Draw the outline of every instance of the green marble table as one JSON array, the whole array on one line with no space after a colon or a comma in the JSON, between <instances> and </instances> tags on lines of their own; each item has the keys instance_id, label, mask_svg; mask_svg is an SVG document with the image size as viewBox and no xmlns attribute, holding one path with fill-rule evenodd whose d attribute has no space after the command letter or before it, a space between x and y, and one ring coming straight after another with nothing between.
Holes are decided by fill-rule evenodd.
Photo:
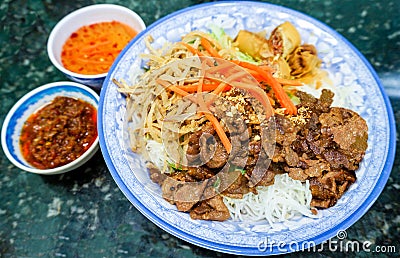
<instances>
[{"instance_id":1,"label":"green marble table","mask_svg":"<svg viewBox=\"0 0 400 258\"><path fill-rule=\"evenodd\" d=\"M195 246L166 233L148 220L125 198L113 180L105 164L100 151L84 166L75 171L66 174L54 176L41 176L21 171L10 163L0 149L0 257L206 257L225 257L226 255ZM16 100L39 85L67 79L52 66L46 54L46 41L52 27L66 14L82 6L97 3L116 3L129 7L141 15L147 25L172 12L204 1L175 0L169 1L148 0L144 1L84 0L75 1L47 0L1 0L0 5L0 97L0 124L4 121L5 116ZM400 42L400 1L396 0L323 0L271 0L270 2L296 9L324 22L339 32L358 48L371 63L378 73L393 105L398 131L400 119ZM399 158L397 158L385 189L369 211L356 223L347 230L347 239L358 242L369 241L376 245L396 247L396 252L379 253L380 257L400 255L400 193ZM344 257L349 255L366 257L371 254L363 252L334 252L325 250L319 254L303 252L290 255L296 257L301 256Z\"/></svg>"}]
</instances>

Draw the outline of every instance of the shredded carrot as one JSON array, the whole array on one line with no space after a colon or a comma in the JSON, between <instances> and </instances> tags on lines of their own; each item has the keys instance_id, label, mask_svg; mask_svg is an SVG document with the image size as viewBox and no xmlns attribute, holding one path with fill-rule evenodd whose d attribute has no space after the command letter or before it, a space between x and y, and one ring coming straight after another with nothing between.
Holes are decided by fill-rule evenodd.
<instances>
[{"instance_id":1,"label":"shredded carrot","mask_svg":"<svg viewBox=\"0 0 400 258\"><path fill-rule=\"evenodd\" d=\"M235 64L231 63L231 62L224 59L220 59L222 60L210 58L213 62L209 68L208 68L206 72L209 73L215 73L217 72L222 73L225 71L229 71L229 69L231 69L235 67ZM217 61L218 65L214 65L214 62Z\"/></svg>"},{"instance_id":2,"label":"shredded carrot","mask_svg":"<svg viewBox=\"0 0 400 258\"><path fill-rule=\"evenodd\" d=\"M221 73L227 78L221 79L219 77L220 70L216 70L212 68L215 68L213 67L206 71L206 75L207 79L215 80L220 82L218 86L213 90L211 98L206 102L207 106L210 106L221 92L228 90L231 88L230 84L237 79L243 78L243 77L247 75L247 71L238 71L238 72L234 69L230 69L232 73L233 74ZM216 73L215 74L209 73L210 69L212 71L216 71ZM229 68L225 66L224 69ZM225 65L223 64L220 66L224 66ZM213 76L218 76L216 77L211 77Z\"/></svg>"},{"instance_id":3,"label":"shredded carrot","mask_svg":"<svg viewBox=\"0 0 400 258\"><path fill-rule=\"evenodd\" d=\"M304 84L301 81L293 79L289 79L281 78L277 77L279 78L275 78L281 85L292 86L301 86Z\"/></svg>"},{"instance_id":4,"label":"shredded carrot","mask_svg":"<svg viewBox=\"0 0 400 258\"><path fill-rule=\"evenodd\" d=\"M222 126L214 115L210 114L212 113L205 112L204 114L207 119L211 122L220 139L228 154L230 153L232 149L232 145L224 130Z\"/></svg>"},{"instance_id":5,"label":"shredded carrot","mask_svg":"<svg viewBox=\"0 0 400 258\"><path fill-rule=\"evenodd\" d=\"M224 91L229 90L231 87L225 83L224 84L223 82L219 84L212 92L212 94L217 95Z\"/></svg>"},{"instance_id":6,"label":"shredded carrot","mask_svg":"<svg viewBox=\"0 0 400 258\"><path fill-rule=\"evenodd\" d=\"M234 87L248 91L248 92L262 104L267 118L273 116L273 110L269 98L266 93L258 84L255 80L245 75L249 74L243 70L230 69L231 74L223 74L227 77L222 78L218 76L220 70L211 67L212 71L216 70L215 74L207 72L207 60L203 60L200 78L196 85L182 86L173 85L166 81L157 78L157 83L170 90L184 97L188 96L190 93L195 91L197 93L195 97L189 96L191 101L199 105L197 115L204 115L212 124L227 152L231 153L232 145L223 128L216 117L211 113L208 108L212 103L218 94L220 93L228 87ZM211 83L214 88L212 93L216 95L210 99L206 103L203 97L203 93L207 86L205 86L204 79L219 82L218 87L216 83ZM229 67L227 64L224 68Z\"/></svg>"},{"instance_id":7,"label":"shredded carrot","mask_svg":"<svg viewBox=\"0 0 400 258\"><path fill-rule=\"evenodd\" d=\"M61 56L61 60L64 67L70 71L82 74L99 74L107 72L119 53L129 42L133 38L137 35L136 31L127 25L116 21L109 22L101 22L79 28L78 30L71 34L63 46Z\"/></svg>"},{"instance_id":8,"label":"shredded carrot","mask_svg":"<svg viewBox=\"0 0 400 258\"><path fill-rule=\"evenodd\" d=\"M247 70L246 71L250 73L258 82L262 81L262 78L259 74L259 73L253 70L249 69L243 68Z\"/></svg>"},{"instance_id":9,"label":"shredded carrot","mask_svg":"<svg viewBox=\"0 0 400 258\"><path fill-rule=\"evenodd\" d=\"M211 122L219 137L227 152L230 153L232 148L232 146L229 140L229 139L225 133L223 128L215 116L210 113L202 97L202 82L201 84L200 80L197 86L197 91L198 95L197 98L190 98L189 93L181 89L177 86L171 84L161 79L158 79L155 81L164 87L184 97L188 96L190 100L200 105L200 112L197 113L203 114L210 122Z\"/></svg>"},{"instance_id":10,"label":"shredded carrot","mask_svg":"<svg viewBox=\"0 0 400 258\"><path fill-rule=\"evenodd\" d=\"M214 95L215 93L214 91L218 88L219 84L215 83L203 83L202 90L204 92L209 92L213 91ZM193 84L191 85L185 85L179 86L177 85L176 87L185 91L189 93L193 93L197 92L197 88L198 84ZM227 86L223 88L222 91L227 91L231 88L228 86ZM220 90L219 94L221 92Z\"/></svg>"},{"instance_id":11,"label":"shredded carrot","mask_svg":"<svg viewBox=\"0 0 400 258\"><path fill-rule=\"evenodd\" d=\"M238 71L236 70L232 70L233 73L228 76L229 75L225 75L226 79L225 79L228 83L231 82L236 81L238 79L243 80L248 74L248 72L242 69Z\"/></svg>"},{"instance_id":12,"label":"shredded carrot","mask_svg":"<svg viewBox=\"0 0 400 258\"><path fill-rule=\"evenodd\" d=\"M208 112L202 112L205 116L212 124L228 154L230 153L232 149L232 145L223 128L215 116ZM210 104L210 102L205 103L203 98L202 98L200 94L201 94L199 86L198 85L198 90L199 98L201 97L202 104L200 104L200 108L204 110L204 109L208 111L208 107ZM226 84L224 83L220 83L213 93L215 94L219 94L219 92L226 88ZM201 79L203 80L205 71L204 66L203 66ZM204 107L201 106L204 105Z\"/></svg>"},{"instance_id":13,"label":"shredded carrot","mask_svg":"<svg viewBox=\"0 0 400 258\"><path fill-rule=\"evenodd\" d=\"M273 72L271 73L275 72L275 69L268 65L260 65L257 67L259 67L264 70L269 72Z\"/></svg>"},{"instance_id":14,"label":"shredded carrot","mask_svg":"<svg viewBox=\"0 0 400 258\"><path fill-rule=\"evenodd\" d=\"M156 82L162 86L184 97L189 96L187 95L191 94L181 89L176 86L169 83L168 82L161 79L157 79Z\"/></svg>"},{"instance_id":15,"label":"shredded carrot","mask_svg":"<svg viewBox=\"0 0 400 258\"><path fill-rule=\"evenodd\" d=\"M204 54L200 52L200 51L189 44L184 42L180 42L180 44L181 44L187 48L192 54L199 56L204 56Z\"/></svg>"},{"instance_id":16,"label":"shredded carrot","mask_svg":"<svg viewBox=\"0 0 400 258\"><path fill-rule=\"evenodd\" d=\"M264 90L259 87L254 87L254 85L244 83L240 82L234 82L233 86L239 88L246 90L261 103L264 109L266 118L273 116L274 112L268 97Z\"/></svg>"},{"instance_id":17,"label":"shredded carrot","mask_svg":"<svg viewBox=\"0 0 400 258\"><path fill-rule=\"evenodd\" d=\"M203 36L201 39L201 44L205 49L212 57L221 58L222 58L221 56L216 49L214 49L210 42L205 38Z\"/></svg>"},{"instance_id":18,"label":"shredded carrot","mask_svg":"<svg viewBox=\"0 0 400 258\"><path fill-rule=\"evenodd\" d=\"M212 94L210 98L206 103L207 106L209 107L215 100L220 93L227 90L231 89L231 86L230 86L223 82L221 82L218 86L218 87L214 89L211 93Z\"/></svg>"},{"instance_id":19,"label":"shredded carrot","mask_svg":"<svg viewBox=\"0 0 400 258\"><path fill-rule=\"evenodd\" d=\"M215 116L210 113L206 107L206 110L202 110L198 113L204 114L207 119L211 122L219 137L227 152L230 153L232 148L231 144L229 140L229 139L225 133L223 128ZM156 82L160 84L162 86L184 97L188 97L192 102L199 104L197 98L190 98L192 97L187 95L189 95L189 93L181 89L180 89L176 86L169 83L168 82L161 79L157 79ZM204 99L201 98L204 104ZM199 95L201 96L201 91Z\"/></svg>"},{"instance_id":20,"label":"shredded carrot","mask_svg":"<svg viewBox=\"0 0 400 258\"><path fill-rule=\"evenodd\" d=\"M262 88L257 85L255 86L254 84L242 82L234 81L229 84L232 87L234 87L246 90L262 104L264 109L266 113L266 117L268 118L272 116L273 116L273 109L271 105L268 97L266 93ZM213 78L211 79L218 80L223 82L230 83L220 78ZM212 78L207 77L205 78L210 79Z\"/></svg>"},{"instance_id":21,"label":"shredded carrot","mask_svg":"<svg viewBox=\"0 0 400 258\"><path fill-rule=\"evenodd\" d=\"M242 67L247 68L254 71L258 73L265 82L269 84L274 92L277 99L282 106L282 107L286 108L286 112L289 114L293 115L297 114L297 109L284 90L279 82L273 77L271 72L266 71L262 69L256 65L246 62L235 60L231 61L235 63Z\"/></svg>"},{"instance_id":22,"label":"shredded carrot","mask_svg":"<svg viewBox=\"0 0 400 258\"><path fill-rule=\"evenodd\" d=\"M198 84L194 85L186 86L173 85L161 79L158 79L155 81L164 87L174 92L183 97L186 97L192 93L197 92L198 88ZM211 89L217 90L219 92L219 87L222 85L210 84L203 84L203 90L201 90L205 92L204 87ZM194 100L194 98L188 98L193 102L198 104L198 100ZM230 85L228 85L223 86L230 89ZM219 94L218 93L214 93L217 94Z\"/></svg>"},{"instance_id":23,"label":"shredded carrot","mask_svg":"<svg viewBox=\"0 0 400 258\"><path fill-rule=\"evenodd\" d=\"M297 109L296 107L284 90L279 82L273 77L271 73L265 72L265 75L261 74L261 75L271 87L274 92L277 99L282 106L282 107L286 108L286 113L290 114L291 115L296 115L297 113Z\"/></svg>"},{"instance_id":24,"label":"shredded carrot","mask_svg":"<svg viewBox=\"0 0 400 258\"><path fill-rule=\"evenodd\" d=\"M302 86L304 85L301 81L293 79L287 79L278 77L274 77L281 85L288 86ZM246 70L259 82L263 81L264 78L257 72L253 70L247 69Z\"/></svg>"}]
</instances>

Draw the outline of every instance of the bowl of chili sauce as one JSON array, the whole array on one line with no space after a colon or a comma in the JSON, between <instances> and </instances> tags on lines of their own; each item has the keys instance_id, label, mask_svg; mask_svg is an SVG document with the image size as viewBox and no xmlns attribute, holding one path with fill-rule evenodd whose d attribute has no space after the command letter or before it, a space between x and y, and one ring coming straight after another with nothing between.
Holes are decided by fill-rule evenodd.
<instances>
[{"instance_id":1,"label":"bowl of chili sauce","mask_svg":"<svg viewBox=\"0 0 400 258\"><path fill-rule=\"evenodd\" d=\"M53 28L49 36L47 44L47 50L49 58L53 65L70 79L74 81L91 87L100 91L103 82L111 66L119 54L129 43L138 34L146 28L146 25L138 14L128 8L122 6L111 4L96 4L81 8L70 13L60 20Z\"/></svg>"},{"instance_id":2,"label":"bowl of chili sauce","mask_svg":"<svg viewBox=\"0 0 400 258\"><path fill-rule=\"evenodd\" d=\"M5 118L1 133L1 139L2 147L6 156L14 165L23 170L34 173L43 174L57 174L67 172L75 169L82 165L92 157L98 149L97 116L97 112L99 97L97 93L88 87L78 83L65 81L50 83L39 87L28 93L15 103Z\"/></svg>"}]
</instances>

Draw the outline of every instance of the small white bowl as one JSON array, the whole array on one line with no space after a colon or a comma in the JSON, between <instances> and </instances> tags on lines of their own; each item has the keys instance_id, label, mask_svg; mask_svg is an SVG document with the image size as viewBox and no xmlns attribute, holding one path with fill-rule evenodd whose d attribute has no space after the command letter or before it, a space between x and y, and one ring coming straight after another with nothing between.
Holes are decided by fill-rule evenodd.
<instances>
[{"instance_id":1,"label":"small white bowl","mask_svg":"<svg viewBox=\"0 0 400 258\"><path fill-rule=\"evenodd\" d=\"M81 8L69 14L59 21L50 33L47 44L47 50L49 58L55 67L72 80L89 86L97 90L100 90L107 73L92 75L86 75L77 73L70 71L64 67L61 61L61 54L63 45L73 32L84 26L100 22L117 21L130 26L139 33L144 30L146 26L141 17L133 11L125 7L111 4L98 4Z\"/></svg>"},{"instance_id":2,"label":"small white bowl","mask_svg":"<svg viewBox=\"0 0 400 258\"><path fill-rule=\"evenodd\" d=\"M95 154L99 147L98 141L99 137L98 136L88 150L75 160L62 166L50 169L39 169L32 166L25 160L21 152L20 145L20 137L22 128L28 117L40 108L49 103L57 96L61 96L77 98L87 102L93 106L97 112L99 98L98 94L88 87L78 83L64 81L66 82L57 82L46 84L35 89L23 96L11 109L5 118L1 132L1 141L2 147L6 156L14 165L23 170L34 173L46 175L58 174L70 171L77 168L82 165L87 161Z\"/></svg>"}]
</instances>

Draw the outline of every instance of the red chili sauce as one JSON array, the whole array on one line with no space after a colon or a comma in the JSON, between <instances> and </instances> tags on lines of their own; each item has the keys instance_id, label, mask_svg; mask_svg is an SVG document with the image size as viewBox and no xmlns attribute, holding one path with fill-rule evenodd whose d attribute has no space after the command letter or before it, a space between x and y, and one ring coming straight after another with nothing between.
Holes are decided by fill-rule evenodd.
<instances>
[{"instance_id":1,"label":"red chili sauce","mask_svg":"<svg viewBox=\"0 0 400 258\"><path fill-rule=\"evenodd\" d=\"M61 166L71 162L81 156L93 143L97 136L97 110L90 104L82 100L68 97L56 97L53 101L37 111L28 118L22 129L20 140L20 144L23 157L33 166L40 169L49 169Z\"/></svg>"}]
</instances>

